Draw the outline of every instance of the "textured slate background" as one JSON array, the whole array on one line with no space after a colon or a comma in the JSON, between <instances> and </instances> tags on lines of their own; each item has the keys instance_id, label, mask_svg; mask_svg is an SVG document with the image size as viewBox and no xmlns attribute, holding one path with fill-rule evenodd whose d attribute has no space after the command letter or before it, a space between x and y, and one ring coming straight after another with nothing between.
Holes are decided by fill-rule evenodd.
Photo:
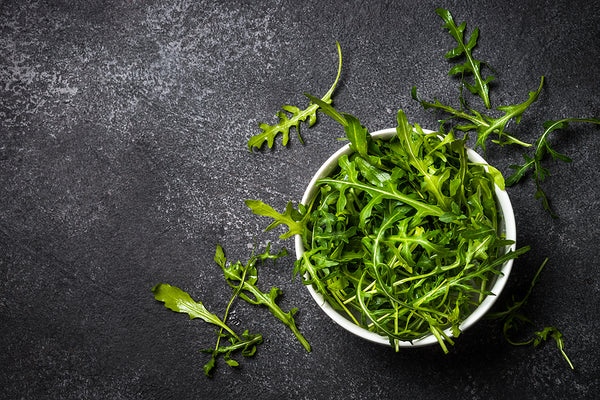
<instances>
[{"instance_id":1,"label":"textured slate background","mask_svg":"<svg viewBox=\"0 0 600 400\"><path fill-rule=\"evenodd\" d=\"M573 157L572 165L550 164L552 176L545 187L560 218L553 221L534 198L532 181L509 189L517 218L519 244L534 248L516 263L508 287L497 304L499 310L512 295L521 296L544 257L551 259L525 310L538 326L555 325L564 333L566 349L577 369L571 372L552 342L538 348L507 345L497 322L484 321L466 332L446 357L436 346L393 353L389 348L364 342L334 325L316 306L300 283L291 281L293 257L263 266L260 279L264 290L276 285L285 292L279 303L285 311L298 306L297 324L314 348L310 355L268 311L237 302L230 320L235 327L262 333L265 339L256 356L234 370L221 363L211 381L201 372L208 355L197 351L215 344L212 326L169 311L153 299L150 289L159 281L179 286L220 314L231 293L212 257L217 243L222 244L230 258L246 260L255 241L292 248L292 243L276 239L282 231L262 233L268 221L249 212L242 200L256 197L281 210L288 200L298 201L313 172L340 144L335 139L343 134L334 121L322 117L314 128L303 130L304 146L292 135L289 146L250 154L245 141L258 132L258 122L275 123L274 114L282 104L305 105L303 93L324 94L336 74L335 40L341 43L344 55L343 75L333 101L342 110L357 115L371 131L394 126L397 109L403 108L411 121L435 130L437 118L410 99L410 88L416 84L424 98L455 101L457 81L445 76L452 64L442 57L454 45L433 9L448 7L457 20L482 29L476 57L488 61L499 73L491 95L495 105L522 103L544 74L548 83L519 126L511 125L513 133L530 142L539 137L543 120L599 115L600 2L579 1L325 1L64 1L2 1L0 12L0 397L10 399L264 398L349 399L367 398L538 399L591 398L600 390L598 235L600 128L579 124L552 137L555 148ZM510 164L521 161L520 148L491 146L487 159L506 173Z\"/></svg>"}]
</instances>

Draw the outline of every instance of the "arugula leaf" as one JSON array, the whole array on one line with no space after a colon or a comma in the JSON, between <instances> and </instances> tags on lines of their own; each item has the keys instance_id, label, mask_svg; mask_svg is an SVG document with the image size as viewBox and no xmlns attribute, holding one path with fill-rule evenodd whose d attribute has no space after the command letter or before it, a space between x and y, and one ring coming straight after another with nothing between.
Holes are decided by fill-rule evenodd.
<instances>
[{"instance_id":1,"label":"arugula leaf","mask_svg":"<svg viewBox=\"0 0 600 400\"><path fill-rule=\"evenodd\" d=\"M478 94L483 101L487 109L491 108L489 96L489 83L496 78L492 74L484 79L481 74L481 65L487 65L487 64L473 58L472 53L473 48L476 46L479 35L479 29L475 27L467 43L465 43L464 34L467 22L463 22L457 27L450 12L445 9L439 8L435 11L446 23L442 26L447 28L450 34L458 43L457 47L447 52L444 58L453 58L464 55L467 61L463 64L454 66L447 75L452 75L460 73L463 77L462 82L473 94ZM474 84L470 84L463 80L465 74L473 74Z\"/></svg>"},{"instance_id":2,"label":"arugula leaf","mask_svg":"<svg viewBox=\"0 0 600 400\"><path fill-rule=\"evenodd\" d=\"M505 142L499 142L502 138L506 124L513 118L517 124L519 123L522 115L529 106L538 99L544 82L544 77L542 76L537 90L529 92L529 97L525 102L516 105L502 106L496 107L497 110L505 112L505 115L497 119L486 117L490 124L488 127L480 126L477 129L477 142L475 147L481 146L485 153L485 141L491 132L497 132L500 138L495 142L502 145L517 142L511 137Z\"/></svg>"},{"instance_id":3,"label":"arugula leaf","mask_svg":"<svg viewBox=\"0 0 600 400\"><path fill-rule=\"evenodd\" d=\"M348 122L343 115L333 108L330 103L328 103L319 98L307 93L303 94L313 103L319 106L321 111L335 120L342 125L345 126L349 123Z\"/></svg>"},{"instance_id":4,"label":"arugula leaf","mask_svg":"<svg viewBox=\"0 0 600 400\"><path fill-rule=\"evenodd\" d=\"M574 369L574 366L565 352L564 349L563 335L557 328L553 327L544 327L543 330L535 332L534 346L537 346L544 341L549 340L548 336L555 340L557 347L561 353L563 357L568 363L571 369Z\"/></svg>"},{"instance_id":5,"label":"arugula leaf","mask_svg":"<svg viewBox=\"0 0 600 400\"><path fill-rule=\"evenodd\" d=\"M239 339L235 332L228 327L225 323L214 314L210 313L201 302L195 302L188 293L176 287L165 283L161 283L154 286L152 289L156 300L163 302L166 307L176 312L189 314L190 319L199 318L207 322L215 325L225 330L235 338Z\"/></svg>"},{"instance_id":6,"label":"arugula leaf","mask_svg":"<svg viewBox=\"0 0 600 400\"><path fill-rule=\"evenodd\" d=\"M220 340L227 336L223 334L223 329L220 329L215 347L213 350L211 359L203 368L207 376L211 377L211 370L214 368L218 355L223 352L219 352L220 346ZM235 361L230 359L231 351L238 349L235 345L241 343L239 339L230 336L229 340L232 345L227 348L232 350L230 351L225 351L225 355L224 358L227 364L231 366L238 366L239 364ZM227 262L222 247L217 243L217 248L215 253L214 260L218 265L223 265ZM235 299L239 294L239 289L235 289L225 311L223 319L225 321L229 315L229 311ZM260 343L262 343L262 335L256 335L251 339L260 338ZM245 270L241 280L245 280L246 277ZM269 246L267 246L267 254L269 251ZM245 350L248 346L243 346ZM254 249L252 255L254 254ZM253 346L254 350L255 346ZM254 354L253 350L252 354Z\"/></svg>"},{"instance_id":7,"label":"arugula leaf","mask_svg":"<svg viewBox=\"0 0 600 400\"><path fill-rule=\"evenodd\" d=\"M233 288L239 297L251 304L266 306L276 318L280 319L283 323L289 327L300 342L309 353L311 349L310 345L297 329L293 315L297 312L297 308L293 308L290 312L285 313L276 303L277 297L283 293L279 288L274 287L267 293L260 291L256 286L258 279L257 271L255 263L260 257L252 257L244 267L239 261L228 266L224 255L220 255L218 263L222 269L228 284ZM283 251L274 256L270 255L266 258L277 258L288 253ZM266 253L268 254L268 248Z\"/></svg>"},{"instance_id":8,"label":"arugula leaf","mask_svg":"<svg viewBox=\"0 0 600 400\"><path fill-rule=\"evenodd\" d=\"M437 100L433 103L422 100L417 96L416 87L413 87L412 94L413 99L420 102L424 109L436 109L451 114L449 118L441 122L440 130L443 131L443 125L451 120L457 119L467 121L467 123L454 125L453 129L465 132L474 131L477 136L475 148L481 147L484 152L486 151L486 141L491 133L498 134L498 139L493 141L499 145L516 144L526 147L530 147L531 145L521 141L509 133L504 130L506 126L513 118L518 125L523 114L531 104L535 102L538 98L544 83L544 77L542 77L537 90L529 92L529 98L521 104L497 107L496 110L504 112L504 115L498 118L493 118L472 109L466 111L463 109L457 110L452 107L444 105Z\"/></svg>"},{"instance_id":9,"label":"arugula leaf","mask_svg":"<svg viewBox=\"0 0 600 400\"><path fill-rule=\"evenodd\" d=\"M245 200L245 204L251 209L254 214L271 217L275 220L264 230L268 231L281 224L287 225L289 229L288 231L280 236L281 239L286 239L296 234L300 234L303 232L305 224L305 219L303 215L294 208L291 201L287 203L286 208L283 214L277 212L270 206L258 200L249 200Z\"/></svg>"},{"instance_id":10,"label":"arugula leaf","mask_svg":"<svg viewBox=\"0 0 600 400\"><path fill-rule=\"evenodd\" d=\"M549 336L554 339L563 357L568 363L571 369L574 369L573 365L564 350L564 344L561 332L555 327L544 327L542 330L534 332L533 337L524 341L517 341L511 338L511 332L517 331L519 326L519 322L533 325L533 322L520 311L525 306L532 292L534 287L539 280L542 271L548 262L548 257L542 263L535 274L525 295L519 302L513 296L512 303L507 309L501 312L489 313L486 318L504 320L503 329L504 336L508 343L516 346L527 345L533 343L536 347L542 342L548 340Z\"/></svg>"},{"instance_id":11,"label":"arugula leaf","mask_svg":"<svg viewBox=\"0 0 600 400\"><path fill-rule=\"evenodd\" d=\"M446 169L443 173L439 173L439 170L435 170L433 166L423 158L421 153L423 141L422 136L416 136L419 140L413 140L413 126L409 124L406 115L401 109L397 114L398 127L396 129L398 137L406 151L410 165L417 169L423 177L425 189L434 195L438 206L444 210L449 209L450 203L450 198L446 196L442 193L442 184L449 178L450 170Z\"/></svg>"},{"instance_id":12,"label":"arugula leaf","mask_svg":"<svg viewBox=\"0 0 600 400\"><path fill-rule=\"evenodd\" d=\"M266 142L269 148L272 148L276 136L281 133L282 135L282 144L286 146L289 139L289 132L292 127L296 129L300 142L303 142L300 133L300 123L309 119L309 127L313 126L316 122L319 105L315 103L311 103L306 109L302 110L296 106L286 105L282 106L282 109L276 114L280 121L275 125L269 125L265 123L260 123L258 128L262 129L260 133L251 137L248 141L248 149L252 152L254 147L259 148ZM320 100L327 104L332 102L331 98L341 75L342 59L341 46L336 42L339 60L337 76L334 82L326 94ZM288 113L291 114L288 118Z\"/></svg>"},{"instance_id":13,"label":"arugula leaf","mask_svg":"<svg viewBox=\"0 0 600 400\"><path fill-rule=\"evenodd\" d=\"M340 188L346 187L360 190L382 198L386 198L396 200L411 206L424 216L429 215L440 216L444 214L443 210L437 206L421 202L413 197L404 194L394 188L393 183L388 183L384 188L373 186L367 183L341 180L340 179L326 178L318 179L318 184L327 184L333 187Z\"/></svg>"},{"instance_id":14,"label":"arugula leaf","mask_svg":"<svg viewBox=\"0 0 600 400\"><path fill-rule=\"evenodd\" d=\"M313 102L321 107L321 111L332 118L343 126L348 140L350 141L350 147L364 157L367 157L368 142L370 137L366 128L360 123L359 119L348 113L340 113L330 105L315 97L306 93L304 94Z\"/></svg>"},{"instance_id":15,"label":"arugula leaf","mask_svg":"<svg viewBox=\"0 0 600 400\"><path fill-rule=\"evenodd\" d=\"M550 207L549 200L541 185L542 183L550 174L548 170L542 166L542 161L546 153L551 155L554 160L559 160L565 162L572 162L571 158L554 150L551 146L548 140L549 134L554 131L560 129L567 129L569 126L569 122L586 122L600 125L600 119L596 118L567 118L563 119L546 121L543 125L545 129L542 135L536 140L533 157L523 154L525 163L520 165L510 165L509 167L515 171L506 181L507 186L511 186L522 180L526 175L529 170L533 169L533 175L536 189L535 198L541 199L544 209L548 211L553 218L557 217Z\"/></svg>"}]
</instances>

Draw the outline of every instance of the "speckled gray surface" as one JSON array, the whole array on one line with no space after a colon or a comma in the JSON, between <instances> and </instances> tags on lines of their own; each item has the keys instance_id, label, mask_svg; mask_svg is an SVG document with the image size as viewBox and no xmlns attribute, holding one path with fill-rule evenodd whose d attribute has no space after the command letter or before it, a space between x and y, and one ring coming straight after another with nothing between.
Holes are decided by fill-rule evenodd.
<instances>
[{"instance_id":1,"label":"speckled gray surface","mask_svg":"<svg viewBox=\"0 0 600 400\"><path fill-rule=\"evenodd\" d=\"M292 256L261 271L262 287L278 286L285 292L279 303L285 311L298 306L297 324L314 348L309 355L268 311L237 302L231 317L233 326L263 333L265 343L235 371L221 363L211 381L202 374L207 355L197 350L214 345L212 326L169 311L153 299L150 289L159 281L178 286L220 313L231 294L212 258L216 244L221 243L231 258L246 260L254 241L292 248L292 244L262 231L268 222L250 213L242 200L255 197L281 209L288 200L298 201L313 172L340 144L335 139L343 134L333 121L323 117L312 129L303 129L304 146L292 135L289 146L250 154L245 141L258 132L258 122L274 123L273 115L281 104L306 104L301 92L325 93L336 72L335 40L341 43L344 55L343 75L333 100L340 109L356 114L371 131L394 126L396 110L403 108L411 121L435 129L435 118L410 99L410 88L416 84L425 98L455 99L456 81L445 77L450 65L442 56L453 45L433 9L448 7L459 20L482 29L477 55L499 71L491 96L496 105L522 102L544 74L548 81L539 100L513 131L527 141L534 141L545 119L598 116L600 108L600 3L585 1L397 1L377 2L265 1L64 1L2 1L0 12L0 397L8 399L229 399L233 398L296 399L428 398L451 399L591 399L600 389L598 234L600 135L598 126L578 125L554 137L556 148L575 159L569 166L550 164L552 176L545 187L560 218L551 220L534 198L531 181L509 189L517 218L519 243L534 248L517 262L498 307L526 290L538 265L547 255L550 261L526 310L538 326L555 325L564 333L566 350L577 369L570 371L552 342L538 348L507 345L498 323L486 320L466 332L446 356L436 346L393 353L389 348L364 342L335 326L320 310L299 282L291 282ZM487 159L504 172L521 157L520 149L492 147Z\"/></svg>"}]
</instances>

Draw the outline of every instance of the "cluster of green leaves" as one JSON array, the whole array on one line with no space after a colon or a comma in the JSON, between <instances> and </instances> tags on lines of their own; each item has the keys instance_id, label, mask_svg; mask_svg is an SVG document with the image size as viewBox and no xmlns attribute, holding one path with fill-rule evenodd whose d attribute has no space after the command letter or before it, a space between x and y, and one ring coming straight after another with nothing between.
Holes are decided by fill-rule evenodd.
<instances>
[{"instance_id":1,"label":"cluster of green leaves","mask_svg":"<svg viewBox=\"0 0 600 400\"><path fill-rule=\"evenodd\" d=\"M161 283L152 288L156 300L163 302L166 307L176 312L188 314L191 319L199 318L220 328L217 332L217 344L214 349L202 350L200 351L209 352L213 355L208 363L203 367L206 376L212 377L212 371L215 365L217 356L222 353L226 362L230 366L239 366L238 362L231 358L231 354L235 351L241 350L243 356L251 356L255 354L257 346L262 343L262 337L260 334L250 335L247 330L240 336L233 331L225 322L227 315L222 319L207 310L202 302L195 302L188 293L174 286L167 284ZM226 346L219 346L221 339L229 340L230 345ZM233 296L226 309L228 310L233 301Z\"/></svg>"},{"instance_id":2,"label":"cluster of green leaves","mask_svg":"<svg viewBox=\"0 0 600 400\"><path fill-rule=\"evenodd\" d=\"M444 21L444 26L457 43L457 47L452 49L446 53L445 58L465 57L465 64L458 64L452 67L448 74L453 75L460 74L460 83L459 108L443 104L435 98L433 102L422 100L417 94L417 88L413 86L411 94L424 108L439 111L450 116L440 121L440 132L444 132L448 123L452 122L451 131L474 132L476 136L476 147L486 151L486 142L492 133L499 137L492 141L500 145L515 144L527 147L533 146L523 141L505 130L509 122L513 121L518 125L523 114L539 97L544 81L543 75L537 90L529 92L528 99L519 104L499 106L494 109L503 114L496 118L468 106L463 94L463 86L482 100L487 110L491 108L489 83L497 77L491 75L484 77L482 73L482 65L493 71L487 63L473 58L473 50L476 46L479 35L479 29L475 28L466 43L464 37L466 26L466 22L456 26L450 11L440 8L435 11ZM526 172L532 170L536 189L535 198L540 199L545 210L555 217L546 194L542 188L541 183L551 174L541 164L545 154L550 154L554 160L560 160L566 162L571 162L570 158L553 150L547 139L551 131L568 128L568 122L585 122L600 124L600 120L596 118L567 118L547 121L543 124L544 131L535 143L535 148L533 156L524 155L525 160L524 164L510 166L516 171L507 180L507 186L512 186L526 176ZM467 81L468 76L472 78L472 82Z\"/></svg>"},{"instance_id":3,"label":"cluster of green leaves","mask_svg":"<svg viewBox=\"0 0 600 400\"><path fill-rule=\"evenodd\" d=\"M254 147L260 149L266 141L269 148L272 148L275 138L282 133L282 144L286 146L289 139L289 132L292 127L296 129L299 141L303 143L300 133L300 123L309 120L308 125L310 128L317 120L317 112L319 108L318 104L310 103L308 107L302 110L296 106L284 105L277 115L279 122L274 125L269 125L265 123L260 123L258 128L262 129L260 133L251 137L247 142L248 148L252 153ZM337 75L334 82L328 91L321 99L324 103L331 104L332 102L331 96L332 96L341 75L342 59L341 49L339 43L337 43L338 56L339 58Z\"/></svg>"},{"instance_id":4,"label":"cluster of green leaves","mask_svg":"<svg viewBox=\"0 0 600 400\"><path fill-rule=\"evenodd\" d=\"M332 305L360 326L388 337L393 345L399 340L412 341L429 334L434 334L445 352L447 343L453 343L447 329L458 337L460 324L490 292L487 288L503 263L529 249L525 248L507 252L510 243L499 234L500 219L494 193L495 181L502 176L489 173L485 167L468 161L463 140L456 140L450 135L440 138L437 133L426 134L418 125L410 126L403 111L398 112L397 134L390 140L374 140L356 117L339 113L329 105L322 105L324 112L342 123L354 153L339 158L339 171L330 177L318 180L320 191L309 207L304 210L280 214L255 202L248 203L254 212L275 219L268 229L280 223L287 224L290 229L286 234L298 233L301 225L305 254L296 262L295 273L302 275L304 284L311 284Z\"/></svg>"},{"instance_id":5,"label":"cluster of green leaves","mask_svg":"<svg viewBox=\"0 0 600 400\"><path fill-rule=\"evenodd\" d=\"M503 312L490 313L487 317L493 319L499 319L504 321L503 328L504 335L507 341L513 345L517 346L533 344L535 346L550 339L554 339L560 352L571 368L574 369L573 365L564 350L563 334L555 327L550 326L534 332L531 338L519 341L512 339L512 335L516 334L522 324L533 325L533 322L525 315L520 311L526 304L532 292L534 287L539 280L542 271L548 261L547 257L537 271L532 281L528 290L522 300L518 301L513 298L512 303Z\"/></svg>"},{"instance_id":6,"label":"cluster of green leaves","mask_svg":"<svg viewBox=\"0 0 600 400\"><path fill-rule=\"evenodd\" d=\"M218 357L222 355L226 363L233 368L240 364L231 357L232 353L240 351L243 357L253 356L256 352L257 346L263 342L262 335L258 334L250 335L247 329L242 335L236 334L226 323L230 308L237 296L252 304L267 306L271 313L289 327L308 352L311 347L297 329L293 316L297 309L292 310L286 314L276 303L276 299L282 293L279 288L274 287L267 293L260 291L257 287L258 276L257 269L257 262L269 259L275 260L288 254L284 248L278 253L270 254L270 244L268 244L265 251L261 254L252 253L248 262L244 265L239 261L232 263L228 262L221 246L217 244L217 249L214 257L215 261L221 268L227 282L233 289L233 293L222 318L208 311L202 303L194 301L188 293L176 287L163 283L157 284L152 290L156 300L163 302L165 306L173 311L190 315L190 319L199 318L218 327L216 347L200 350L211 354L211 358L203 368L206 376L211 377ZM221 340L228 341L229 345L221 345Z\"/></svg>"},{"instance_id":7,"label":"cluster of green leaves","mask_svg":"<svg viewBox=\"0 0 600 400\"><path fill-rule=\"evenodd\" d=\"M466 27L465 21L457 27L450 12L440 8L435 11L446 22L442 27L447 28L452 37L456 40L457 46L446 53L445 58L454 58L462 56L466 60L464 64L458 64L451 68L448 75L455 75L460 74L460 84L459 109L446 105L434 98L433 103L418 98L416 86L413 86L411 94L425 109L433 109L450 115L449 117L441 121L440 131L444 133L444 126L450 121L456 122L451 129L466 132L475 132L477 137L475 148L481 147L484 152L486 151L486 142L491 133L498 134L498 139L494 141L501 144L518 144L524 146L531 146L518 139L505 130L508 123L513 119L518 125L522 115L529 106L537 100L543 85L543 76L537 90L529 92L529 98L521 104L497 107L496 110L504 113L501 117L495 118L469 107L462 95L464 86L472 93L479 96L488 110L492 107L489 95L489 83L496 78L491 74L485 79L482 74L482 66L486 66L491 69L487 63L473 57L473 50L477 44L479 36L479 28L474 29L467 43L463 40ZM466 78L472 76L473 83L469 83Z\"/></svg>"}]
</instances>

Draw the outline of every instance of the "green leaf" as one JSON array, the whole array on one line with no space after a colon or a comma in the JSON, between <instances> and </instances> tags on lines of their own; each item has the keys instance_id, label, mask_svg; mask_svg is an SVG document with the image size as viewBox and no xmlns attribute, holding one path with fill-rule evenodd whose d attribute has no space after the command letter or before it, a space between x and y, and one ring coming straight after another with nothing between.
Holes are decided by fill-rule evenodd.
<instances>
[{"instance_id":1,"label":"green leaf","mask_svg":"<svg viewBox=\"0 0 600 400\"><path fill-rule=\"evenodd\" d=\"M233 336L237 338L237 335L222 321L214 314L210 313L201 302L195 302L188 293L174 286L168 284L160 283L153 287L152 290L156 300L163 302L166 307L176 312L188 314L191 319L199 318L207 322L215 325L227 331Z\"/></svg>"},{"instance_id":2,"label":"green leaf","mask_svg":"<svg viewBox=\"0 0 600 400\"><path fill-rule=\"evenodd\" d=\"M359 119L350 114L338 112L335 108L319 99L309 94L305 93L305 95L312 101L321 107L321 111L332 118L343 126L347 137L349 139L351 148L364 157L367 157L367 150L370 136L366 128L360 123Z\"/></svg>"},{"instance_id":3,"label":"green leaf","mask_svg":"<svg viewBox=\"0 0 600 400\"><path fill-rule=\"evenodd\" d=\"M435 205L428 204L418 200L413 197L404 194L398 191L389 183L383 188L370 185L366 183L338 180L330 178L322 178L317 181L318 184L328 184L340 188L347 187L367 192L373 197L378 196L389 199L397 200L412 207L424 216L429 215L440 216L445 213L442 209Z\"/></svg>"},{"instance_id":4,"label":"green leaf","mask_svg":"<svg viewBox=\"0 0 600 400\"><path fill-rule=\"evenodd\" d=\"M526 305L529 298L532 293L534 287L539 280L542 271L548 262L548 257L542 263L536 272L524 297L519 301L513 299L512 305L509 305L505 311L487 314L487 318L504 320L503 330L505 338L508 342L514 345L526 345L532 343L537 346L543 341L547 340L549 335L555 340L562 355L573 370L574 366L564 351L564 344L562 339L562 335L558 329L554 327L545 327L540 331L536 331L530 339L516 342L511 335L518 331L519 322L523 322L532 325L532 321L521 313L521 309Z\"/></svg>"},{"instance_id":5,"label":"green leaf","mask_svg":"<svg viewBox=\"0 0 600 400\"><path fill-rule=\"evenodd\" d=\"M285 147L288 144L290 128L295 128L298 134L298 139L302 142L300 134L300 124L309 118L309 127L316 123L317 112L321 107L315 103L311 103L308 107L302 110L296 106L286 105L282 106L282 109L276 115L279 119L278 123L274 125L269 125L265 123L260 123L258 128L262 129L260 133L251 137L248 141L248 149L252 152L255 147L260 149L266 141L268 148L272 148L275 139L280 133L282 136L282 143ZM330 104L332 101L331 97L333 93L341 75L342 58L340 43L336 43L339 57L338 69L336 79L326 94L320 99L323 103Z\"/></svg>"},{"instance_id":6,"label":"green leaf","mask_svg":"<svg viewBox=\"0 0 600 400\"><path fill-rule=\"evenodd\" d=\"M311 348L310 345L297 328L293 316L297 311L296 307L287 313L283 312L281 308L276 303L276 299L283 292L278 288L274 287L267 293L260 290L257 286L258 277L256 265L256 260L263 260L268 258L275 259L287 254L287 252L281 252L275 255L269 255L269 246L263 255L252 256L245 266L239 261L228 266L224 263L223 265L219 264L229 285L233 288L238 296L250 304L266 306L276 318L280 319L283 323L289 327L306 350L310 352Z\"/></svg>"},{"instance_id":7,"label":"green leaf","mask_svg":"<svg viewBox=\"0 0 600 400\"><path fill-rule=\"evenodd\" d=\"M226 262L226 258L224 252L222 248L218 243L217 246L216 252L214 258L215 262L219 265L223 267L224 267Z\"/></svg>"},{"instance_id":8,"label":"green leaf","mask_svg":"<svg viewBox=\"0 0 600 400\"><path fill-rule=\"evenodd\" d=\"M212 371L216 364L216 360L219 355L223 355L225 362L231 367L238 367L240 363L231 358L232 353L240 351L244 357L252 357L256 352L257 346L264 342L261 334L250 335L247 330L241 335L241 339L229 337L230 345L222 346L217 345L216 348L206 349L201 349L200 352L211 353L211 358L203 368L206 376L212 377Z\"/></svg>"},{"instance_id":9,"label":"green leaf","mask_svg":"<svg viewBox=\"0 0 600 400\"><path fill-rule=\"evenodd\" d=\"M481 147L484 152L486 151L485 142L489 135L494 132L498 134L501 139L503 136L505 127L511 119L515 118L516 122L518 123L521 116L532 103L536 101L541 91L544 81L544 77L542 76L538 89L534 91L529 92L529 98L523 103L515 105L497 107L497 110L505 112L504 116L496 118L485 117L488 121L487 126L482 124L477 127L477 140L474 148ZM508 143L514 143L512 137Z\"/></svg>"},{"instance_id":10,"label":"green leaf","mask_svg":"<svg viewBox=\"0 0 600 400\"><path fill-rule=\"evenodd\" d=\"M345 127L348 123L344 117L335 108L331 106L331 104L317 97L311 95L307 93L304 93L305 96L308 97L311 102L319 106L321 111L325 114L329 116Z\"/></svg>"},{"instance_id":11,"label":"green leaf","mask_svg":"<svg viewBox=\"0 0 600 400\"><path fill-rule=\"evenodd\" d=\"M258 200L246 200L245 203L252 211L255 214L273 218L274 220L264 231L268 231L281 224L285 225L290 229L279 237L282 239L286 239L296 234L302 234L305 226L305 221L300 212L295 209L291 201L287 203L286 208L283 214L276 211L270 206Z\"/></svg>"},{"instance_id":12,"label":"green leaf","mask_svg":"<svg viewBox=\"0 0 600 400\"><path fill-rule=\"evenodd\" d=\"M509 168L516 170L513 174L506 179L506 185L511 186L515 184L525 177L525 175L530 169L534 167L534 163L535 163L534 159L530 157L523 153L524 160L525 158L525 163L521 165L510 165Z\"/></svg>"},{"instance_id":13,"label":"green leaf","mask_svg":"<svg viewBox=\"0 0 600 400\"><path fill-rule=\"evenodd\" d=\"M554 339L556 343L558 348L562 355L568 363L571 369L574 369L574 366L565 352L564 349L563 335L557 328L553 327L546 327L539 331L535 332L534 335L535 335L534 346L538 346L542 341L547 341L549 336Z\"/></svg>"},{"instance_id":14,"label":"green leaf","mask_svg":"<svg viewBox=\"0 0 600 400\"><path fill-rule=\"evenodd\" d=\"M366 158L368 149L368 140L370 136L366 128L362 126L359 120L355 117L349 114L344 114L347 124L344 128L346 133L347 138L349 139L351 148L356 151L362 156Z\"/></svg>"},{"instance_id":15,"label":"green leaf","mask_svg":"<svg viewBox=\"0 0 600 400\"><path fill-rule=\"evenodd\" d=\"M474 59L472 53L473 48L476 46L479 33L479 29L475 28L466 45L464 39L464 32L467 24L464 22L457 27L450 12L445 9L439 8L435 11L446 23L442 26L448 29L449 33L457 41L457 47L446 53L445 58L454 58L461 55L465 55L466 61L463 65L453 67L448 74L451 75L459 73L463 75L463 82L471 92L480 96L483 101L486 108L491 108L489 96L489 84L495 77L491 75L484 79L481 74L481 61ZM464 81L464 74L471 74L475 83L471 84Z\"/></svg>"},{"instance_id":16,"label":"green leaf","mask_svg":"<svg viewBox=\"0 0 600 400\"><path fill-rule=\"evenodd\" d=\"M489 173L493 178L495 183L501 190L505 190L506 183L505 182L504 178L499 170L494 167L488 164L487 168Z\"/></svg>"},{"instance_id":17,"label":"green leaf","mask_svg":"<svg viewBox=\"0 0 600 400\"><path fill-rule=\"evenodd\" d=\"M213 353L213 355L211 358L203 367L204 372L207 377L212 377L213 375L213 373L212 372L216 364L216 353Z\"/></svg>"},{"instance_id":18,"label":"green leaf","mask_svg":"<svg viewBox=\"0 0 600 400\"><path fill-rule=\"evenodd\" d=\"M417 169L424 179L425 183L425 188L436 198L437 204L443 211L449 209L450 199L442 193L442 184L448 177L446 173L431 172L431 165L426 165L422 153L423 135L415 135L413 140L413 126L409 124L405 113L400 109L397 114L397 121L398 125L396 129L397 134L407 154L410 165Z\"/></svg>"},{"instance_id":19,"label":"green leaf","mask_svg":"<svg viewBox=\"0 0 600 400\"><path fill-rule=\"evenodd\" d=\"M474 131L477 136L476 147L481 147L485 152L486 148L485 144L490 134L494 133L499 135L499 139L494 141L500 145L511 144L516 144L525 147L531 147L531 144L526 143L518 139L506 131L506 126L513 117L519 118L522 113L536 100L540 89L536 92L530 93L537 93L534 98L530 97L527 101L519 105L497 108L505 111L504 117L497 118L493 118L483 114L473 109L466 110L462 109L458 110L450 106L444 105L435 98L433 103L422 100L418 97L415 86L413 87L411 95L415 100L419 101L423 108L437 110L450 114L449 118L442 120L439 128L440 132L444 132L444 124L451 122L455 122L451 129L466 132ZM461 124L458 123L459 120L466 121ZM504 138L504 143L499 140Z\"/></svg>"}]
</instances>

